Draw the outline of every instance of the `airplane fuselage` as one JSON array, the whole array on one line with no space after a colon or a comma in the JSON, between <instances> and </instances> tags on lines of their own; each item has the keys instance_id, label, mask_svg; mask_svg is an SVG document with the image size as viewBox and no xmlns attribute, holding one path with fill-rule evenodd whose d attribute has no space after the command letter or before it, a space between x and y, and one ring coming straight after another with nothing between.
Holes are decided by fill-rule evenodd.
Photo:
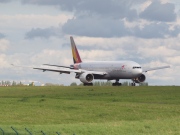
<instances>
[{"instance_id":1,"label":"airplane fuselage","mask_svg":"<svg viewBox=\"0 0 180 135\"><path fill-rule=\"evenodd\" d=\"M78 63L74 64L74 68L88 71L99 71L108 73L103 76L95 75L94 74L94 79L110 79L108 80L117 79L132 79L138 77L142 74L142 70L141 66L137 63L132 61L94 61L92 62L86 62Z\"/></svg>"}]
</instances>

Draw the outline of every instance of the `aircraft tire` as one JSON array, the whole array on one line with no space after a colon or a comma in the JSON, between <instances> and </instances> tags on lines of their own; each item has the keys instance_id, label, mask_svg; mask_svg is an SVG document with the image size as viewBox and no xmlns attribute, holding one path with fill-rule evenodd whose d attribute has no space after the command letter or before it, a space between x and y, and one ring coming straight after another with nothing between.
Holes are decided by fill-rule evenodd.
<instances>
[{"instance_id":1,"label":"aircraft tire","mask_svg":"<svg viewBox=\"0 0 180 135\"><path fill-rule=\"evenodd\" d=\"M93 86L93 83L84 83L84 86Z\"/></svg>"},{"instance_id":2,"label":"aircraft tire","mask_svg":"<svg viewBox=\"0 0 180 135\"><path fill-rule=\"evenodd\" d=\"M121 86L123 84L119 83L112 83L112 86Z\"/></svg>"}]
</instances>

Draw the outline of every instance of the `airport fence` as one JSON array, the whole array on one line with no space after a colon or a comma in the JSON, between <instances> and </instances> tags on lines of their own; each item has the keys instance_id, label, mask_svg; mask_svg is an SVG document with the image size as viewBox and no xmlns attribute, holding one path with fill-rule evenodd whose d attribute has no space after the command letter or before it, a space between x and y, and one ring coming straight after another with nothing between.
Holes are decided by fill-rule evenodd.
<instances>
[{"instance_id":1,"label":"airport fence","mask_svg":"<svg viewBox=\"0 0 180 135\"><path fill-rule=\"evenodd\" d=\"M11 126L12 131L17 135L20 135L18 131L13 127ZM0 135L6 135L6 133L0 126ZM26 128L25 127L25 131L30 135L33 135L31 131ZM38 132L41 133L43 135L49 135L47 134L43 131L42 130ZM55 135L63 135L58 132L55 132ZM72 134L75 135L77 134Z\"/></svg>"}]
</instances>

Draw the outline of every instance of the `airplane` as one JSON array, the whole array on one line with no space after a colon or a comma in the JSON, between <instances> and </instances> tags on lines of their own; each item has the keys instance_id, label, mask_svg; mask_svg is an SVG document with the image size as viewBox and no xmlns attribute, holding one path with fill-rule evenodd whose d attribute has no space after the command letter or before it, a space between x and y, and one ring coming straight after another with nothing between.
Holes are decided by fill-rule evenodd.
<instances>
[{"instance_id":1,"label":"airplane","mask_svg":"<svg viewBox=\"0 0 180 135\"><path fill-rule=\"evenodd\" d=\"M136 83L141 83L145 81L146 79L146 75L145 77L144 73L149 71L167 68L170 68L170 66L165 66L150 68L142 68L141 65L133 61L97 61L87 62L83 62L79 54L78 50L74 41L73 37L71 36L70 38L72 53L74 64L67 66L56 65L48 64L42 64L48 66L48 68L32 68L34 69L41 70L44 72L46 71L59 72L60 74L65 73L65 74L76 73L75 78L80 80L84 85L85 86L92 86L93 84L93 80L98 79L111 80L115 80L115 83L112 83L112 86L119 86L123 85L118 81L121 79L131 79L132 81L131 86L136 86Z\"/></svg>"}]
</instances>

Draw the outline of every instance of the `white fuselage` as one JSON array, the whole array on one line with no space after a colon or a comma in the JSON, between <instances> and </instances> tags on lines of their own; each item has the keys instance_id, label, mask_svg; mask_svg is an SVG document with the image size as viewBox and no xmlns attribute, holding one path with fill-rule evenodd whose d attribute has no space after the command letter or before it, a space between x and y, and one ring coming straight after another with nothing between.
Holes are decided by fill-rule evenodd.
<instances>
[{"instance_id":1,"label":"white fuselage","mask_svg":"<svg viewBox=\"0 0 180 135\"><path fill-rule=\"evenodd\" d=\"M74 64L74 66L76 69L80 69L90 71L95 71L106 72L107 74L103 76L98 76L98 75L93 79L110 79L108 80L115 79L132 79L138 77L142 74L142 70L141 66L137 63L132 61L95 61L91 62L84 62L76 64Z\"/></svg>"}]
</instances>

